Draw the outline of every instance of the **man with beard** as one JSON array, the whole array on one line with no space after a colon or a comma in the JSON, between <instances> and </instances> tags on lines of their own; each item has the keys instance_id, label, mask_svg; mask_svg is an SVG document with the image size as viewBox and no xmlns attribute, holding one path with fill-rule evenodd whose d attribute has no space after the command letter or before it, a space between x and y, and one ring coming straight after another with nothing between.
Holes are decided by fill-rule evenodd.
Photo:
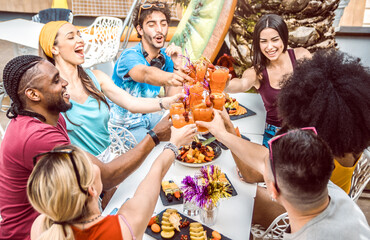
<instances>
[{"instance_id":1,"label":"man with beard","mask_svg":"<svg viewBox=\"0 0 370 240\"><path fill-rule=\"evenodd\" d=\"M161 86L166 86L166 95L171 95L178 92L181 85L187 80L192 79L180 70L182 70L181 62L182 64L181 48L175 45L171 45L165 49L163 48L168 31L168 27L170 20L170 10L165 2L157 2L144 3L137 6L134 12L133 22L141 42L135 46L124 51L116 62L112 78L115 84L136 97L154 98L158 96ZM161 115L157 114L134 114L125 109L111 103L111 115L110 121L114 124L123 126L132 132L138 142L142 140L150 129L157 123Z\"/></svg>"},{"instance_id":2,"label":"man with beard","mask_svg":"<svg viewBox=\"0 0 370 240\"><path fill-rule=\"evenodd\" d=\"M67 82L59 74L58 70L49 62L37 56L25 55L14 58L4 67L3 79L5 88L12 101L11 107L7 113L7 117L12 119L7 128L0 150L0 208L2 219L0 226L0 239L28 239L32 223L39 214L34 210L28 201L26 191L27 181L34 167L33 157L37 154L50 151L57 146L71 144L66 129L66 123L60 112L66 111L73 106L69 100L69 95L66 90ZM122 182L128 175L138 168L156 144L161 140L169 140L169 121L163 120L153 129L155 136L147 136L133 149L118 157L108 164L103 163L93 156L89 154L91 161L100 168L103 185L105 191Z\"/></svg>"}]
</instances>

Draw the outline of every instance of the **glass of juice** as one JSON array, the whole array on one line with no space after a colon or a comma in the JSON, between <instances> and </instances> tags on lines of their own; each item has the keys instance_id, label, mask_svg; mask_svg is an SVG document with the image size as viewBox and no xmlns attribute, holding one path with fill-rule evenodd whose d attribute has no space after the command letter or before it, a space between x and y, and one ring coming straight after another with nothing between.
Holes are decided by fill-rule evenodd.
<instances>
[{"instance_id":1,"label":"glass of juice","mask_svg":"<svg viewBox=\"0 0 370 240\"><path fill-rule=\"evenodd\" d=\"M222 111L225 104L226 98L225 100L225 95L222 93L211 93L210 95L210 99L213 105L213 109L214 108L218 110L220 110Z\"/></svg>"},{"instance_id":2,"label":"glass of juice","mask_svg":"<svg viewBox=\"0 0 370 240\"><path fill-rule=\"evenodd\" d=\"M226 84L227 81L229 77L229 69L225 67L220 66L216 66L216 70L212 73L210 80L210 88L212 93L221 93L224 91Z\"/></svg>"},{"instance_id":3,"label":"glass of juice","mask_svg":"<svg viewBox=\"0 0 370 240\"><path fill-rule=\"evenodd\" d=\"M174 127L176 128L180 128L186 125L194 123L194 121L193 116L191 112L185 112L181 114L179 114L171 115L172 122Z\"/></svg>"},{"instance_id":4,"label":"glass of juice","mask_svg":"<svg viewBox=\"0 0 370 240\"><path fill-rule=\"evenodd\" d=\"M195 121L203 121L208 122L212 121L213 109L212 105L210 106L208 106L204 103L202 103L192 109L193 111L193 116ZM208 132L208 129L203 127L197 126L198 130L198 132L204 133Z\"/></svg>"},{"instance_id":5,"label":"glass of juice","mask_svg":"<svg viewBox=\"0 0 370 240\"><path fill-rule=\"evenodd\" d=\"M181 114L185 112L184 104L182 103L173 103L170 108L170 116L177 114Z\"/></svg>"},{"instance_id":6,"label":"glass of juice","mask_svg":"<svg viewBox=\"0 0 370 240\"><path fill-rule=\"evenodd\" d=\"M202 103L203 99L203 93L204 89L202 84L199 82L195 83L197 84L192 85L189 89L189 103L190 107L192 107L201 103Z\"/></svg>"},{"instance_id":7,"label":"glass of juice","mask_svg":"<svg viewBox=\"0 0 370 240\"><path fill-rule=\"evenodd\" d=\"M206 74L207 69L208 65L208 63L204 61L200 61L202 62L197 63L195 67L196 69L196 81L201 82L203 81Z\"/></svg>"}]
</instances>

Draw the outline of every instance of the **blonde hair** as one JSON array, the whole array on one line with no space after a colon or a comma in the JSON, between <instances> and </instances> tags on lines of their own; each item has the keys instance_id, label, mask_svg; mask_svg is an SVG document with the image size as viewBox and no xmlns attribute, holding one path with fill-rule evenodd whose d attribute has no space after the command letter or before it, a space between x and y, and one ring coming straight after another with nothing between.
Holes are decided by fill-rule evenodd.
<instances>
[{"instance_id":1,"label":"blonde hair","mask_svg":"<svg viewBox=\"0 0 370 240\"><path fill-rule=\"evenodd\" d=\"M73 232L70 224L83 218L88 212L87 206L88 194L83 193L79 187L73 165L68 153L50 153L42 157L35 166L28 180L27 189L28 198L33 207L39 212L46 216L44 221L41 225L43 233L37 239L51 239L60 240L65 239L70 240L74 240ZM82 188L88 191L88 187L92 185L94 180L93 166L85 153L75 146L69 145L67 146L55 147L54 151L73 150L71 154L73 155L80 178L80 183Z\"/></svg>"}]
</instances>

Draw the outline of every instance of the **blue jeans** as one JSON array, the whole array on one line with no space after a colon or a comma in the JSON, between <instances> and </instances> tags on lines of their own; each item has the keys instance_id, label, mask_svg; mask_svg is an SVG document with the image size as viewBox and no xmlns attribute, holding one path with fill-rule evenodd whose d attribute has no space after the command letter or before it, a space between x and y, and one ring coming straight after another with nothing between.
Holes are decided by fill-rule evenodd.
<instances>
[{"instance_id":1,"label":"blue jeans","mask_svg":"<svg viewBox=\"0 0 370 240\"><path fill-rule=\"evenodd\" d=\"M266 123L265 129L263 137L263 145L267 148L269 148L268 143L269 140L274 136L275 136L276 132L280 130L280 127L277 127L273 125Z\"/></svg>"},{"instance_id":2,"label":"blue jeans","mask_svg":"<svg viewBox=\"0 0 370 240\"><path fill-rule=\"evenodd\" d=\"M145 136L146 136L148 131L152 129L161 119L163 115L154 113L155 114L149 114L145 115L146 117L140 122L132 125L127 128L133 135L138 143L142 141Z\"/></svg>"}]
</instances>

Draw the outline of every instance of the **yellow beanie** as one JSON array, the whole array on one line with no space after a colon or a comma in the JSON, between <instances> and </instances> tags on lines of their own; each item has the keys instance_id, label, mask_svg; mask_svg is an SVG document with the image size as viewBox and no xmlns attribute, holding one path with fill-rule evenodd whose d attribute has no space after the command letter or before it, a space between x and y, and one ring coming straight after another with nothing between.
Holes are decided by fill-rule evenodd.
<instances>
[{"instance_id":1,"label":"yellow beanie","mask_svg":"<svg viewBox=\"0 0 370 240\"><path fill-rule=\"evenodd\" d=\"M41 30L39 37L39 42L44 52L48 57L53 58L52 52L52 48L54 45L55 38L59 30L64 24L69 23L66 21L53 21L46 23Z\"/></svg>"}]
</instances>

